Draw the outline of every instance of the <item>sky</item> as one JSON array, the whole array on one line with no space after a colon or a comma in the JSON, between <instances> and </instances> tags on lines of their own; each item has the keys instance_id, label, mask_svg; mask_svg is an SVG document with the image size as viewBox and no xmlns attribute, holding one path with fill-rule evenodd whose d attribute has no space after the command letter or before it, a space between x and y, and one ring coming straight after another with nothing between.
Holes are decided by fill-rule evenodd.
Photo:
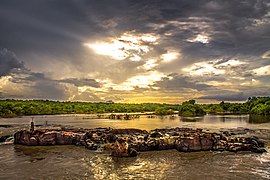
<instances>
[{"instance_id":1,"label":"sky","mask_svg":"<svg viewBox=\"0 0 270 180\"><path fill-rule=\"evenodd\" d=\"M115 102L134 103L154 102L159 103L179 103L191 99L195 99L200 103L213 103L222 101L237 102L245 101L249 96L270 96L270 0L232 0L228 1L220 0L100 0L96 1L82 0L1 0L0 5L0 98L27 99L44 99L66 101L86 101L97 102L111 100Z\"/></svg>"}]
</instances>

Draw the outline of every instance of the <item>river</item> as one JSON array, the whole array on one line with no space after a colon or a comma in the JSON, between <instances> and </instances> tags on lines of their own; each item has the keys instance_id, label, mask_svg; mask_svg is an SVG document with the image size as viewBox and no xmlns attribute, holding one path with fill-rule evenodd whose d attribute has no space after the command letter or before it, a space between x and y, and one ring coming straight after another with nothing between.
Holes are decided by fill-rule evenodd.
<instances>
[{"instance_id":1,"label":"river","mask_svg":"<svg viewBox=\"0 0 270 180\"><path fill-rule=\"evenodd\" d=\"M137 157L131 158L113 158L109 156L108 152L97 152L88 150L83 147L69 146L29 147L7 143L0 145L0 179L193 179L270 179L270 122L269 118L257 117L251 117L248 115L207 115L203 117L197 117L187 118L175 116L175 117L161 117L149 118L143 115L139 119L127 120L96 119L91 115L51 115L49 116L34 116L35 124L42 128L47 127L52 128L56 128L60 126L65 126L87 128L103 127L122 128L138 128L148 130L158 128L177 127L203 128L212 131L223 129L240 128L238 129L247 128L252 129L254 134L258 136L266 142L267 153L259 154L248 152L240 152L236 153L228 152L203 152L181 153L175 150L143 152ZM0 136L12 133L19 129L29 128L30 117L22 117L20 118L4 118L0 119Z\"/></svg>"}]
</instances>

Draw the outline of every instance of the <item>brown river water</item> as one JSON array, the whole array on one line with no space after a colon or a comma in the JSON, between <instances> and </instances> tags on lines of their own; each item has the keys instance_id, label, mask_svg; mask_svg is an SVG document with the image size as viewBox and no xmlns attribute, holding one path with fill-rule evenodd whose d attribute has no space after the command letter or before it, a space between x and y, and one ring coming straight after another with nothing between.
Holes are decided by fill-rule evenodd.
<instances>
[{"instance_id":1,"label":"brown river water","mask_svg":"<svg viewBox=\"0 0 270 180\"><path fill-rule=\"evenodd\" d=\"M267 153L259 154L248 152L240 152L236 153L228 152L200 152L184 153L173 150L142 152L138 157L128 158L114 158L109 156L108 152L97 152L86 149L84 147L68 146L31 147L18 145L14 145L11 143L2 143L0 146L0 179L191 179L211 179L270 179L270 119L261 117L251 117L247 115L207 115L203 117L199 117L185 118L176 116L175 118L165 117L148 118L147 116L142 116L138 119L128 120L95 119L92 115L54 115L50 116L34 116L35 125L47 125L39 128L63 126L87 128L105 127L120 128L138 128L148 130L158 128L180 127L201 128L217 131L221 129L248 128L254 130L253 134L265 141ZM17 130L29 127L30 117L0 119L0 136L13 133Z\"/></svg>"}]
</instances>

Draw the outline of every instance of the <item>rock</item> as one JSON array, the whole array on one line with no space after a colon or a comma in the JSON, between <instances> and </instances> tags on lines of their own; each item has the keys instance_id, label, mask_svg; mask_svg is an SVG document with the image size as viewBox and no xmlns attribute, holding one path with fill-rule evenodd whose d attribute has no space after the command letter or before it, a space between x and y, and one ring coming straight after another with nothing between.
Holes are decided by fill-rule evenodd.
<instances>
[{"instance_id":1,"label":"rock","mask_svg":"<svg viewBox=\"0 0 270 180\"><path fill-rule=\"evenodd\" d=\"M135 157L139 154L135 149L131 148L129 148L128 151L129 157Z\"/></svg>"},{"instance_id":2,"label":"rock","mask_svg":"<svg viewBox=\"0 0 270 180\"><path fill-rule=\"evenodd\" d=\"M268 152L263 148L252 148L251 151L257 153L261 153Z\"/></svg>"},{"instance_id":3,"label":"rock","mask_svg":"<svg viewBox=\"0 0 270 180\"><path fill-rule=\"evenodd\" d=\"M108 135L106 140L111 143L116 141L117 137L115 134L110 134Z\"/></svg>"},{"instance_id":4,"label":"rock","mask_svg":"<svg viewBox=\"0 0 270 180\"><path fill-rule=\"evenodd\" d=\"M52 132L46 132L40 136L39 137L39 145L56 145L57 133L54 131L50 131Z\"/></svg>"},{"instance_id":5,"label":"rock","mask_svg":"<svg viewBox=\"0 0 270 180\"><path fill-rule=\"evenodd\" d=\"M253 136L251 137L247 137L246 139L247 143L255 145L257 147L264 147L264 142L260 141L257 137Z\"/></svg>"},{"instance_id":6,"label":"rock","mask_svg":"<svg viewBox=\"0 0 270 180\"><path fill-rule=\"evenodd\" d=\"M13 136L10 135L4 135L6 136L1 136L0 139L0 143L4 142L9 138Z\"/></svg>"},{"instance_id":7,"label":"rock","mask_svg":"<svg viewBox=\"0 0 270 180\"><path fill-rule=\"evenodd\" d=\"M150 148L146 143L147 142L141 142L137 144L136 148L132 147L138 151L150 151L151 150L151 146Z\"/></svg>"},{"instance_id":8,"label":"rock","mask_svg":"<svg viewBox=\"0 0 270 180\"><path fill-rule=\"evenodd\" d=\"M201 149L204 150L204 151L213 149L213 146L214 142L213 137L209 134L207 134L201 137L200 138L201 145Z\"/></svg>"},{"instance_id":9,"label":"rock","mask_svg":"<svg viewBox=\"0 0 270 180\"><path fill-rule=\"evenodd\" d=\"M89 139L85 141L87 142L86 143L85 147L88 149L93 150L97 150L98 149L98 145Z\"/></svg>"},{"instance_id":10,"label":"rock","mask_svg":"<svg viewBox=\"0 0 270 180\"><path fill-rule=\"evenodd\" d=\"M37 137L30 137L29 141L29 145L30 145L34 146L39 145Z\"/></svg>"},{"instance_id":11,"label":"rock","mask_svg":"<svg viewBox=\"0 0 270 180\"><path fill-rule=\"evenodd\" d=\"M73 133L71 132L57 132L56 135L56 141L55 143L59 145L69 145L73 144L73 136L72 138Z\"/></svg>"},{"instance_id":12,"label":"rock","mask_svg":"<svg viewBox=\"0 0 270 180\"><path fill-rule=\"evenodd\" d=\"M175 146L178 151L185 152L198 151L202 150L202 149L200 141L200 137L198 136L194 137L191 137L181 138L178 140L176 142Z\"/></svg>"},{"instance_id":13,"label":"rock","mask_svg":"<svg viewBox=\"0 0 270 180\"><path fill-rule=\"evenodd\" d=\"M112 151L111 155L115 157L134 157L138 155L138 152L134 149L130 147L129 146L127 142L125 140L121 139L117 139L114 146L114 150Z\"/></svg>"},{"instance_id":14,"label":"rock","mask_svg":"<svg viewBox=\"0 0 270 180\"><path fill-rule=\"evenodd\" d=\"M248 137L232 135L237 133L230 133L234 131L223 131L215 133L207 132L200 129L181 128L161 129L156 129L147 134L147 131L135 129L120 129L99 128L95 129L65 129L65 131L59 130L41 130L27 131L25 130L19 131L14 134L14 144L33 145L33 146L40 145L44 146L49 145L71 145L84 146L88 149L93 150L106 149L112 151L112 156L121 157L129 157L138 155L138 151L150 151L157 150L176 149L182 152L204 151L208 150L221 151L231 151L235 152L240 151L249 151L261 153L265 151L263 142L256 137Z\"/></svg>"},{"instance_id":15,"label":"rock","mask_svg":"<svg viewBox=\"0 0 270 180\"><path fill-rule=\"evenodd\" d=\"M19 131L14 134L14 143L16 144L31 145L30 141L31 133L29 131L23 130L24 131Z\"/></svg>"},{"instance_id":16,"label":"rock","mask_svg":"<svg viewBox=\"0 0 270 180\"><path fill-rule=\"evenodd\" d=\"M213 150L219 151L223 151L227 150L228 144L228 142L223 140L220 140L216 142L213 147Z\"/></svg>"},{"instance_id":17,"label":"rock","mask_svg":"<svg viewBox=\"0 0 270 180\"><path fill-rule=\"evenodd\" d=\"M158 138L163 137L163 134L159 132L152 132L150 135L151 138Z\"/></svg>"},{"instance_id":18,"label":"rock","mask_svg":"<svg viewBox=\"0 0 270 180\"><path fill-rule=\"evenodd\" d=\"M175 145L176 138L164 137L165 138L160 138L159 141L158 146L158 150L163 150L174 149Z\"/></svg>"}]
</instances>

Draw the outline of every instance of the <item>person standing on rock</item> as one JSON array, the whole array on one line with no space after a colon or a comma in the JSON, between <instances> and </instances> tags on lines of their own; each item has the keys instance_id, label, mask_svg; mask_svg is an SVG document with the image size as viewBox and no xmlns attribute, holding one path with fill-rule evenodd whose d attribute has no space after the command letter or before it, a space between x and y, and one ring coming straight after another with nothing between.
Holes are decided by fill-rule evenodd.
<instances>
[{"instance_id":1,"label":"person standing on rock","mask_svg":"<svg viewBox=\"0 0 270 180\"><path fill-rule=\"evenodd\" d=\"M33 122L34 117L30 118L32 119L30 126L30 131L34 131L34 120Z\"/></svg>"}]
</instances>

